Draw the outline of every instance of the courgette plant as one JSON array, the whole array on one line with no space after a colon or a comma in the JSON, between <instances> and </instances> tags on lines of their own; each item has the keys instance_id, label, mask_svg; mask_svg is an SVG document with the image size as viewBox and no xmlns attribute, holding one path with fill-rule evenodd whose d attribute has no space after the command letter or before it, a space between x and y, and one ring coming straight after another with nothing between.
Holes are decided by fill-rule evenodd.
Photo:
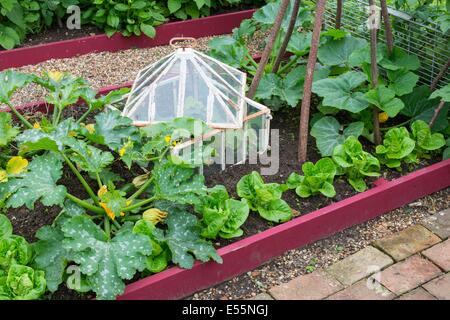
<instances>
[{"instance_id":1,"label":"courgette plant","mask_svg":"<svg viewBox=\"0 0 450 320\"><path fill-rule=\"evenodd\" d=\"M0 74L0 78L9 79L0 85L0 100L15 110L8 100L15 90L31 82L41 85L49 91L46 100L54 105L54 113L38 122L32 123L16 111L21 127L14 127L10 114L0 113L1 153L0 207L9 208L27 207L31 210L39 200L44 206L60 206L61 212L52 225L41 228L35 236L40 240L34 244L36 253L35 266L44 271L48 289L53 293L68 276L65 271L68 266L75 264L80 269L81 281L67 286L81 292L94 291L99 299L113 299L124 291L124 279L130 280L139 270L145 273L160 272L171 262L190 269L195 260L222 262L211 243L201 236L202 227L212 231L208 224L215 222L206 213L201 221L189 208L200 208L208 195L203 176L198 174L195 164L186 159L173 156L170 149L178 143L197 134L193 128L202 128L202 135L209 127L195 119L181 118L144 129L134 127L130 118L122 117L119 111L103 110L105 105L119 98L125 91L113 92L104 97L98 97L86 81L61 73L47 73L41 77L8 71ZM217 206L230 220L219 229L221 236L238 236L240 227L247 217L245 207L238 209L233 199ZM124 181L113 169L113 163L122 162L128 169L137 164L148 172L135 177L130 181ZM86 194L75 195L61 181L65 168L70 170ZM81 99L88 108L78 119L65 117L65 110ZM207 233L206 238L214 238L217 234ZM206 153L213 151L205 144ZM243 213L236 217L235 210Z\"/></svg>"}]
</instances>

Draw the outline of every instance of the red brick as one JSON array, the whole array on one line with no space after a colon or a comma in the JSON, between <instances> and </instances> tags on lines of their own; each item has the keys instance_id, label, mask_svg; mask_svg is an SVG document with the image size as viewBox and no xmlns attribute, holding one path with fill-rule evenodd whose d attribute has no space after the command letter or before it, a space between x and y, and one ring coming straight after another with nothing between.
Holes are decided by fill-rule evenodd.
<instances>
[{"instance_id":1,"label":"red brick","mask_svg":"<svg viewBox=\"0 0 450 320\"><path fill-rule=\"evenodd\" d=\"M396 296L377 282L373 282L369 279L364 279L343 290L332 295L326 300L390 300Z\"/></svg>"},{"instance_id":2,"label":"red brick","mask_svg":"<svg viewBox=\"0 0 450 320\"><path fill-rule=\"evenodd\" d=\"M441 273L440 269L430 262L416 255L415 255L402 262L400 262L389 267L380 273L380 282L388 289L398 295L405 293L436 277Z\"/></svg>"},{"instance_id":3,"label":"red brick","mask_svg":"<svg viewBox=\"0 0 450 320\"><path fill-rule=\"evenodd\" d=\"M323 299L338 291L342 290L343 286L336 280L321 270L319 270L307 275L303 275L296 278L287 283L280 285L269 290L271 296L278 300L318 300Z\"/></svg>"},{"instance_id":4,"label":"red brick","mask_svg":"<svg viewBox=\"0 0 450 320\"><path fill-rule=\"evenodd\" d=\"M450 271L450 239L447 240L434 246L435 247L430 248L423 252L422 253L423 255L432 261L441 268L446 271Z\"/></svg>"},{"instance_id":5,"label":"red brick","mask_svg":"<svg viewBox=\"0 0 450 320\"><path fill-rule=\"evenodd\" d=\"M388 256L372 246L369 246L342 260L337 262L326 269L327 272L342 283L347 286L351 285L373 273L377 272L392 264L393 260Z\"/></svg>"},{"instance_id":6,"label":"red brick","mask_svg":"<svg viewBox=\"0 0 450 320\"><path fill-rule=\"evenodd\" d=\"M274 300L269 294L265 293L261 293L259 294L254 297L247 299L248 300Z\"/></svg>"},{"instance_id":7,"label":"red brick","mask_svg":"<svg viewBox=\"0 0 450 320\"><path fill-rule=\"evenodd\" d=\"M433 280L423 285L424 288L434 296L439 299L442 300L450 300L450 273L449 273L445 275L444 275L439 278Z\"/></svg>"},{"instance_id":8,"label":"red brick","mask_svg":"<svg viewBox=\"0 0 450 320\"><path fill-rule=\"evenodd\" d=\"M401 261L412 255L430 247L435 244L441 241L439 237L432 233L424 227L420 225L415 225L404 230L389 237L376 241L374 245L384 251L396 261Z\"/></svg>"},{"instance_id":9,"label":"red brick","mask_svg":"<svg viewBox=\"0 0 450 320\"><path fill-rule=\"evenodd\" d=\"M428 292L421 287L419 287L399 297L397 300L435 300L437 299Z\"/></svg>"},{"instance_id":10,"label":"red brick","mask_svg":"<svg viewBox=\"0 0 450 320\"><path fill-rule=\"evenodd\" d=\"M450 237L450 208L435 214L432 216L426 219L422 223L426 228L430 230L441 238L446 239Z\"/></svg>"}]
</instances>

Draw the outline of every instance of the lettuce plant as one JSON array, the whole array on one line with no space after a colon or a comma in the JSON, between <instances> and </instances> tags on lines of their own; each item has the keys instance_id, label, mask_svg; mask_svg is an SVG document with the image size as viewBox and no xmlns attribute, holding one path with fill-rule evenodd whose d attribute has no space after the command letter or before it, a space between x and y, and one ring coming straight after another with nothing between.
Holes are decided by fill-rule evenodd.
<instances>
[{"instance_id":1,"label":"lettuce plant","mask_svg":"<svg viewBox=\"0 0 450 320\"><path fill-rule=\"evenodd\" d=\"M390 129L386 134L383 141L383 145L376 146L376 153L379 157L380 161L388 167L391 168L400 168L402 160L403 161L410 163L414 158L412 154L416 146L415 142L410 136L408 130L404 127Z\"/></svg>"},{"instance_id":2,"label":"lettuce plant","mask_svg":"<svg viewBox=\"0 0 450 320\"><path fill-rule=\"evenodd\" d=\"M450 159L450 139L449 137L446 141L446 148L443 153L443 160Z\"/></svg>"},{"instance_id":3,"label":"lettuce plant","mask_svg":"<svg viewBox=\"0 0 450 320\"><path fill-rule=\"evenodd\" d=\"M202 234L205 238L215 239L218 235L226 239L243 236L243 230L239 228L244 224L248 217L249 213L249 207L245 198L240 201L230 198L225 187L220 185L218 185L208 190L208 194L204 199L202 203L197 210L202 214L204 227Z\"/></svg>"},{"instance_id":4,"label":"lettuce plant","mask_svg":"<svg viewBox=\"0 0 450 320\"><path fill-rule=\"evenodd\" d=\"M38 299L46 292L46 282L43 270L36 270L29 266L32 261L32 248L24 238L13 234L13 229L11 223L6 216L0 214L0 300L31 300Z\"/></svg>"},{"instance_id":5,"label":"lettuce plant","mask_svg":"<svg viewBox=\"0 0 450 320\"><path fill-rule=\"evenodd\" d=\"M0 269L7 270L13 265L16 264L26 265L31 262L32 254L32 250L29 244L23 237L19 236L13 234L13 229L11 223L5 215L0 214Z\"/></svg>"},{"instance_id":6,"label":"lettuce plant","mask_svg":"<svg viewBox=\"0 0 450 320\"><path fill-rule=\"evenodd\" d=\"M440 133L431 133L431 130L427 123L421 120L415 120L411 125L411 134L413 138L416 142L415 154L419 157L430 158L430 153L443 147L446 143L444 136Z\"/></svg>"},{"instance_id":7,"label":"lettuce plant","mask_svg":"<svg viewBox=\"0 0 450 320\"><path fill-rule=\"evenodd\" d=\"M312 196L310 195L322 194L327 197L334 197L336 194L333 184L334 178L336 174L336 167L331 158L323 158L316 162L317 163L307 162L302 165L303 176L296 173L295 172L290 175L286 183L289 189L295 189L295 191L300 197L305 198Z\"/></svg>"},{"instance_id":8,"label":"lettuce plant","mask_svg":"<svg viewBox=\"0 0 450 320\"><path fill-rule=\"evenodd\" d=\"M367 186L364 180L364 176L375 177L380 176L380 164L377 158L376 158L369 153L364 151L361 144L356 137L349 136L343 144L335 147L332 158L337 165L341 173L346 175L349 183L356 191L361 192L366 191Z\"/></svg>"},{"instance_id":9,"label":"lettuce plant","mask_svg":"<svg viewBox=\"0 0 450 320\"><path fill-rule=\"evenodd\" d=\"M0 272L0 300L35 300L40 298L45 293L46 287L46 283L44 273L43 271L35 270L32 268L27 266L15 264L10 267L7 274L2 275Z\"/></svg>"},{"instance_id":10,"label":"lettuce plant","mask_svg":"<svg viewBox=\"0 0 450 320\"><path fill-rule=\"evenodd\" d=\"M292 218L292 211L288 204L283 200L281 198L282 194L285 190L285 186L275 183L270 183L266 184L258 172L253 171L252 173L241 178L237 185L237 192L240 197L247 200L250 209L259 213L261 217L269 221L276 222L276 223L285 222Z\"/></svg>"}]
</instances>

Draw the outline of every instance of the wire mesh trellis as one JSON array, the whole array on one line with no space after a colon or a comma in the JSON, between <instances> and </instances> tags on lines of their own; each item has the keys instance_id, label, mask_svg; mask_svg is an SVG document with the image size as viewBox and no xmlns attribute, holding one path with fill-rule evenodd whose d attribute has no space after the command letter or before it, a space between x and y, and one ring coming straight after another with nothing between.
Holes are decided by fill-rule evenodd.
<instances>
[{"instance_id":1,"label":"wire mesh trellis","mask_svg":"<svg viewBox=\"0 0 450 320\"><path fill-rule=\"evenodd\" d=\"M430 85L441 70L442 66L446 64L450 56L450 41L449 36L443 34L436 26L424 24L413 20L408 14L389 8L389 13L393 26L394 41L396 46L400 47L406 51L419 57L421 63L421 67L417 72L420 77L420 84ZM368 16L367 10L368 0L343 0L342 21L341 29L345 30L356 36L369 40L370 36L366 23ZM335 24L337 1L328 1L324 16L324 24L325 28L334 28ZM450 82L450 73L448 70L437 85L438 88ZM380 28L379 39L385 42L384 26L382 22Z\"/></svg>"}]
</instances>

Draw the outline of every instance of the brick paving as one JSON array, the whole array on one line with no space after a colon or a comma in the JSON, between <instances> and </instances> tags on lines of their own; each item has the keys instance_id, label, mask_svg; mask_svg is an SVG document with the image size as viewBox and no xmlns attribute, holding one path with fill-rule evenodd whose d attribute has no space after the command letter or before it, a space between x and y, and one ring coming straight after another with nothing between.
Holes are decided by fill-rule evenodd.
<instances>
[{"instance_id":1,"label":"brick paving","mask_svg":"<svg viewBox=\"0 0 450 320\"><path fill-rule=\"evenodd\" d=\"M394 299L403 300L450 300L450 208L439 213L435 217L424 220L420 225L416 225L387 238L375 241L372 245L365 248L325 269L319 269L309 274L300 276L288 282L270 289L265 293L256 296L251 300L317 300L321 299L338 300L390 300Z\"/></svg>"}]
</instances>

